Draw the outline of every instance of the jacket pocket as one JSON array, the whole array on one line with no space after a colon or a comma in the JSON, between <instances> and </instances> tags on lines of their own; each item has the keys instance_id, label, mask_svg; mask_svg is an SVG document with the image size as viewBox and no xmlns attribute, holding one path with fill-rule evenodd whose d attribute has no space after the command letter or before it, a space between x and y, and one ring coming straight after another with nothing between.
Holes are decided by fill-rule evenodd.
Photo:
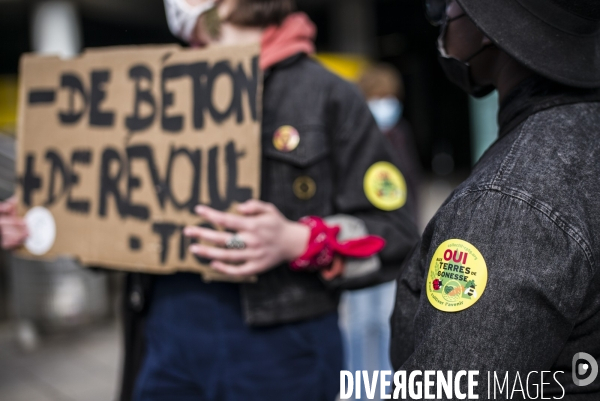
<instances>
[{"instance_id":1,"label":"jacket pocket","mask_svg":"<svg viewBox=\"0 0 600 401\"><path fill-rule=\"evenodd\" d=\"M264 162L263 166L263 199L276 205L287 218L295 220L307 215L327 215L333 212L333 196L334 178L329 141L324 127L319 125L294 126L299 135L299 142L293 150L288 151L277 149L273 139L278 126L263 129L262 144Z\"/></svg>"},{"instance_id":2,"label":"jacket pocket","mask_svg":"<svg viewBox=\"0 0 600 401\"><path fill-rule=\"evenodd\" d=\"M307 125L305 126L298 126L294 127L299 134L300 139L296 148L290 151L281 151L275 147L274 138L275 133L280 127L272 127L263 130L262 139L264 156L269 159L277 160L300 168L305 168L325 158L330 153L328 137L324 127L317 125Z\"/></svg>"}]
</instances>

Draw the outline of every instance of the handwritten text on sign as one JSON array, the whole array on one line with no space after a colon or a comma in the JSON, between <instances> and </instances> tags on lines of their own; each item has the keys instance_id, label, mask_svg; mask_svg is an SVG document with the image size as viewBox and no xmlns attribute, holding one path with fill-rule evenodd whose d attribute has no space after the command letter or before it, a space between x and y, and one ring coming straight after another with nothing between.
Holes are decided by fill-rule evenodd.
<instances>
[{"instance_id":1,"label":"handwritten text on sign","mask_svg":"<svg viewBox=\"0 0 600 401\"><path fill-rule=\"evenodd\" d=\"M23 213L36 206L47 208L56 222L56 236L48 255L69 254L79 257L84 263L123 269L165 273L177 270L194 270L211 275L204 265L208 262L187 254L188 240L180 234L184 226L198 222L193 213L194 205L205 204L220 210L229 210L233 204L259 196L260 146L259 106L262 86L258 62L258 46L223 48L200 51L169 46L124 48L88 51L82 57L72 60L24 56L21 65L18 173L21 181L20 196Z\"/></svg>"}]
</instances>

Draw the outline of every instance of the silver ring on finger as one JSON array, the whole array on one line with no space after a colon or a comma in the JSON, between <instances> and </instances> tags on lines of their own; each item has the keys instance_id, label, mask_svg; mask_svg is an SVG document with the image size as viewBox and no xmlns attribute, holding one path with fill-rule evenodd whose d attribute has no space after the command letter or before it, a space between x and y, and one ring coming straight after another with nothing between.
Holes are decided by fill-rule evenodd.
<instances>
[{"instance_id":1,"label":"silver ring on finger","mask_svg":"<svg viewBox=\"0 0 600 401\"><path fill-rule=\"evenodd\" d=\"M246 248L246 244L238 234L234 234L225 244L226 249L229 249L242 250Z\"/></svg>"}]
</instances>

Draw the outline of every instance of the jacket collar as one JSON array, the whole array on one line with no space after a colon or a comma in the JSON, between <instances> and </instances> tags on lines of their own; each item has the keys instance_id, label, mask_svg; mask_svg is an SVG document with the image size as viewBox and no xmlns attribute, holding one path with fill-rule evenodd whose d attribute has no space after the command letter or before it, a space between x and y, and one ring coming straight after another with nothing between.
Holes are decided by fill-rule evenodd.
<instances>
[{"instance_id":1,"label":"jacket collar","mask_svg":"<svg viewBox=\"0 0 600 401\"><path fill-rule=\"evenodd\" d=\"M523 122L530 116L538 112L551 108L563 105L584 102L596 102L600 101L600 89L583 89L565 86L554 82L539 76L535 75L524 80L511 92L501 105L498 116L499 132L499 137L504 136Z\"/></svg>"},{"instance_id":2,"label":"jacket collar","mask_svg":"<svg viewBox=\"0 0 600 401\"><path fill-rule=\"evenodd\" d=\"M289 66L293 65L299 61L308 57L307 53L300 52L277 63L267 69L263 73L265 82L275 70L289 67Z\"/></svg>"},{"instance_id":3,"label":"jacket collar","mask_svg":"<svg viewBox=\"0 0 600 401\"><path fill-rule=\"evenodd\" d=\"M279 26L275 25L269 27L264 31L261 43L261 49L260 66L262 70L266 70L275 65L299 53L304 53L308 55L314 54L315 50L314 42L317 30L315 25L305 13L298 12L290 15Z\"/></svg>"}]
</instances>

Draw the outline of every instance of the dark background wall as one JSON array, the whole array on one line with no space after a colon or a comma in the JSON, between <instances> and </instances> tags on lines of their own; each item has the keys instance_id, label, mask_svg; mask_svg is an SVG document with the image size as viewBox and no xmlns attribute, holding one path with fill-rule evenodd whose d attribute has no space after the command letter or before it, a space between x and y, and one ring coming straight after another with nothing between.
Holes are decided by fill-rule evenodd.
<instances>
[{"instance_id":1,"label":"dark background wall","mask_svg":"<svg viewBox=\"0 0 600 401\"><path fill-rule=\"evenodd\" d=\"M422 0L297 0L300 10L307 12L317 25L319 31L317 46L319 51L336 52L360 52L372 58L394 64L403 74L406 86L405 114L413 126L422 163L425 170L430 170L433 156L441 152L452 155L457 170L468 169L470 165L468 98L446 80L437 62L436 41L438 30L428 24L424 17ZM84 47L156 43L167 43L175 41L167 28L162 0L81 0L76 2L80 13ZM25 0L0 0L0 74L17 74L20 53L30 51L30 13L36 2Z\"/></svg>"}]
</instances>

